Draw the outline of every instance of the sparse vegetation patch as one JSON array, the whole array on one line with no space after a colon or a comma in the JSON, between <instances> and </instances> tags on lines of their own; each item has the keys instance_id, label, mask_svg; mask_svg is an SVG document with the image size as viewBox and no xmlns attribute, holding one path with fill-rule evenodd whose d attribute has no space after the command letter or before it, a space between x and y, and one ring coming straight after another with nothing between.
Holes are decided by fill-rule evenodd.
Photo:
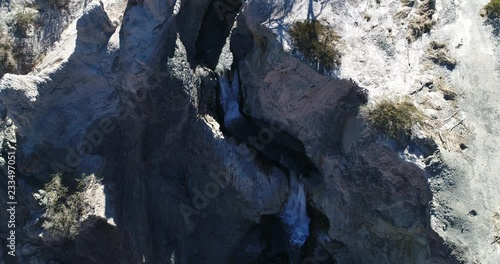
<instances>
[{"instance_id":1,"label":"sparse vegetation patch","mask_svg":"<svg viewBox=\"0 0 500 264\"><path fill-rule=\"evenodd\" d=\"M340 54L336 47L336 44L340 38L333 29L323 24L320 21L315 20L311 21L296 21L291 27L289 33L296 48L306 57L316 63L320 64L326 68L332 68L340 63Z\"/></svg>"},{"instance_id":2,"label":"sparse vegetation patch","mask_svg":"<svg viewBox=\"0 0 500 264\"><path fill-rule=\"evenodd\" d=\"M456 64L456 60L454 59L450 56L450 52L446 44L446 43L435 41L431 41L429 48L427 50L427 57L432 61L437 64L442 66L446 66L450 70L454 68Z\"/></svg>"},{"instance_id":3,"label":"sparse vegetation patch","mask_svg":"<svg viewBox=\"0 0 500 264\"><path fill-rule=\"evenodd\" d=\"M378 103L373 107L367 111L368 118L376 127L392 138L398 140L404 140L411 136L411 130L414 125L423 121L424 116L418 108L412 103L407 101L396 102L385 100Z\"/></svg>"},{"instance_id":4,"label":"sparse vegetation patch","mask_svg":"<svg viewBox=\"0 0 500 264\"><path fill-rule=\"evenodd\" d=\"M14 14L14 26L18 34L19 34L24 37L26 36L31 26L34 26L37 16L36 12L34 12L27 8L26 9L22 9L18 11Z\"/></svg>"},{"instance_id":5,"label":"sparse vegetation patch","mask_svg":"<svg viewBox=\"0 0 500 264\"><path fill-rule=\"evenodd\" d=\"M6 73L11 73L15 71L17 66L12 53L12 44L10 40L4 33L4 28L0 26L0 78Z\"/></svg>"},{"instance_id":6,"label":"sparse vegetation patch","mask_svg":"<svg viewBox=\"0 0 500 264\"><path fill-rule=\"evenodd\" d=\"M80 225L80 220L86 206L84 199L83 193L95 180L94 176L83 176L76 191L70 194L68 187L63 184L62 176L61 174L57 174L52 177L51 182L48 182L36 197L45 208L43 227L50 232L51 235L55 237L67 239L73 238L78 232Z\"/></svg>"},{"instance_id":7,"label":"sparse vegetation patch","mask_svg":"<svg viewBox=\"0 0 500 264\"><path fill-rule=\"evenodd\" d=\"M445 100L455 100L458 95L456 91L446 82L442 76L440 77L435 79L433 83L435 88L442 92Z\"/></svg>"},{"instance_id":8,"label":"sparse vegetation patch","mask_svg":"<svg viewBox=\"0 0 500 264\"><path fill-rule=\"evenodd\" d=\"M415 13L408 25L407 35L407 39L409 42L413 42L421 37L425 33L429 33L434 25L432 18L435 11L435 0L422 0L419 4ZM408 6L412 1L402 1L404 5Z\"/></svg>"},{"instance_id":9,"label":"sparse vegetation patch","mask_svg":"<svg viewBox=\"0 0 500 264\"><path fill-rule=\"evenodd\" d=\"M491 0L484 8L484 10L487 16L492 19L500 17L500 0Z\"/></svg>"}]
</instances>

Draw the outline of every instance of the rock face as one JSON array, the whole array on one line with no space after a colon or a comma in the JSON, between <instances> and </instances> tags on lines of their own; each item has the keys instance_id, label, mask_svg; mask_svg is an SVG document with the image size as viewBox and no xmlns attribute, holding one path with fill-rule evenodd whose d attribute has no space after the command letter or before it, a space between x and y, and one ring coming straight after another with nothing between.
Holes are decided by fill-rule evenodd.
<instances>
[{"instance_id":1,"label":"rock face","mask_svg":"<svg viewBox=\"0 0 500 264\"><path fill-rule=\"evenodd\" d=\"M369 102L374 87L385 81L387 76L361 77L353 70L360 62L347 53L340 69L329 74L318 73L291 50L285 27L298 16L314 18L331 11L335 20L342 18L332 10L341 2L329 1L220 0L132 1L127 3L118 1L89 2L77 10L58 41L29 75L6 74L0 81L0 98L3 102L0 129L3 173L0 182L6 186L6 153L15 148L17 164L18 237L16 258L9 256L3 244L2 251L7 263L412 263L456 263L458 258L473 260L454 246L455 238L444 240L431 226L433 197L428 177L440 164L431 164L423 169L401 157L399 148L373 128L360 112L360 107ZM71 239L47 239L39 219L43 211L32 195L60 171L70 181L83 173L102 179L103 187L85 198L96 205L82 220L80 233ZM410 145L412 151L431 155L437 148L430 138L421 137ZM460 61L452 58L447 47L436 59L443 57L460 67ZM359 68L363 73L374 72L374 65ZM385 42L387 55L398 49ZM368 85L370 94L349 77ZM356 39L358 31L352 31L345 41ZM397 9L393 0L382 11ZM400 28L399 39L406 41L405 30ZM9 232L4 224L0 228L2 237ZM1 221L7 221L6 210L1 210ZM348 41L345 52L358 44ZM347 1L349 5L359 8L359 1ZM4 205L8 197L1 191L0 198ZM399 63L399 55L389 56ZM414 40L423 50L428 47Z\"/></svg>"}]
</instances>

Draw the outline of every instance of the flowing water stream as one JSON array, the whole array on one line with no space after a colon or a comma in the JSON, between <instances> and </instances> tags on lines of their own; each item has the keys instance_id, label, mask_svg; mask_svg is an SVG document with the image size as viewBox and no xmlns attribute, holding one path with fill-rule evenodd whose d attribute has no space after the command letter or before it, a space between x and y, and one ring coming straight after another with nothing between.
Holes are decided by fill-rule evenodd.
<instances>
[{"instance_id":1,"label":"flowing water stream","mask_svg":"<svg viewBox=\"0 0 500 264\"><path fill-rule=\"evenodd\" d=\"M282 169L289 174L289 197L282 211L278 217L287 241L282 241L288 248L288 254L297 256L300 255L300 250L305 243L310 234L310 219L307 213L307 206L306 195L303 183L299 180L305 170L297 170L300 166L296 165L306 161L312 164L304 152L302 143L284 132L274 134L275 142L266 144L265 148L259 149L265 159L274 162ZM240 111L240 96L239 77L236 69L230 82L227 72L220 76L219 75L220 97L219 103L223 111L223 118L224 126L229 133L243 141L253 137L263 128L261 122L256 126L256 121L249 117L244 116ZM297 141L302 146L295 151L290 148L291 143ZM252 143L246 142L250 148Z\"/></svg>"},{"instance_id":2,"label":"flowing water stream","mask_svg":"<svg viewBox=\"0 0 500 264\"><path fill-rule=\"evenodd\" d=\"M303 184L297 179L297 175L292 172L290 175L289 197L285 207L280 216L281 221L285 225L285 229L289 237L289 241L293 248L300 249L304 244L309 235L309 228L310 220L307 214L307 208L306 197Z\"/></svg>"}]
</instances>

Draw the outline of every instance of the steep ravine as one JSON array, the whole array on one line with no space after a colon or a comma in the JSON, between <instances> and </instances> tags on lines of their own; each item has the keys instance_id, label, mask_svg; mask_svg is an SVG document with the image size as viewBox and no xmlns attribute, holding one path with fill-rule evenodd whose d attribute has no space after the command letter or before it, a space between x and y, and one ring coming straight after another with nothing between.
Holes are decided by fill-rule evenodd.
<instances>
[{"instance_id":1,"label":"steep ravine","mask_svg":"<svg viewBox=\"0 0 500 264\"><path fill-rule=\"evenodd\" d=\"M225 127L226 135L231 135L243 142L252 150L260 154L259 158L271 164L275 164L288 175L289 189L288 199L280 215L275 217L278 221L276 229L284 231L280 235L284 238L281 245L274 245L270 241L266 241L267 250L272 253L265 256L272 259L280 257L286 262L298 263L302 261L301 250L309 235L309 226L311 221L307 213L306 195L301 177L312 177L313 164L305 154L302 143L277 127L261 122L257 123L250 117L244 116L239 110L245 108L239 104L246 101L240 97L240 85L238 71L235 70L230 83L226 74L219 76L220 92L220 105L223 115L221 120ZM297 149L289 147L295 145ZM258 258L263 259L264 257L259 255Z\"/></svg>"},{"instance_id":2,"label":"steep ravine","mask_svg":"<svg viewBox=\"0 0 500 264\"><path fill-rule=\"evenodd\" d=\"M451 263L456 262L442 238L431 228L429 203L432 199L426 172L417 166L402 159L384 136L370 126L358 109L369 101L367 91L351 80L333 79L318 72L299 58L284 49L280 39L265 23L281 6L281 1L257 0L238 2L227 13L230 17L218 22L212 0L185 0L169 1L146 0L129 2L121 23L115 29L102 5L91 3L66 31L61 41L75 50L61 53L56 49L49 53L41 64L46 66L42 71L27 75L5 75L0 82L0 97L6 104L4 145L14 138L11 130L16 129L23 221L20 225L19 254L12 263L287 263ZM40 189L55 171L54 162L68 177L85 173L101 178L105 188L103 214L93 216L84 221L80 234L68 243L46 238L39 216L43 210L33 198L33 189ZM80 147L92 136L99 139L90 150Z\"/></svg>"}]
</instances>

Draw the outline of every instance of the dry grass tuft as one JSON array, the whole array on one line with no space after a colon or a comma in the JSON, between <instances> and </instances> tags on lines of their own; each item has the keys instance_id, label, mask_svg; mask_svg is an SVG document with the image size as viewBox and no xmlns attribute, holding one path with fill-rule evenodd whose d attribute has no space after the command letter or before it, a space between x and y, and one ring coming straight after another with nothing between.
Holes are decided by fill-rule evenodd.
<instances>
[{"instance_id":1,"label":"dry grass tuft","mask_svg":"<svg viewBox=\"0 0 500 264\"><path fill-rule=\"evenodd\" d=\"M442 76L440 77L435 79L433 82L434 87L438 90L442 92L445 100L455 100L458 95L456 91L446 82Z\"/></svg>"},{"instance_id":2,"label":"dry grass tuft","mask_svg":"<svg viewBox=\"0 0 500 264\"><path fill-rule=\"evenodd\" d=\"M372 108L367 110L367 115L369 119L375 126L377 128L392 138L401 141L406 141L411 135L412 127L418 123L424 122L424 114L412 103L406 100L398 102L385 100L378 103Z\"/></svg>"},{"instance_id":3,"label":"dry grass tuft","mask_svg":"<svg viewBox=\"0 0 500 264\"><path fill-rule=\"evenodd\" d=\"M296 21L291 27L289 33L296 48L306 57L314 62L322 65L326 68L332 68L340 64L340 54L336 47L336 43L340 39L336 32L331 28L323 24L316 20L311 21Z\"/></svg>"},{"instance_id":4,"label":"dry grass tuft","mask_svg":"<svg viewBox=\"0 0 500 264\"><path fill-rule=\"evenodd\" d=\"M407 34L407 39L409 42L413 42L421 37L425 33L429 33L434 25L432 18L435 11L435 0L424 0L419 3L417 7L416 14L410 21L408 25Z\"/></svg>"},{"instance_id":5,"label":"dry grass tuft","mask_svg":"<svg viewBox=\"0 0 500 264\"><path fill-rule=\"evenodd\" d=\"M427 58L434 62L435 63L442 66L446 66L449 69L453 69L456 65L456 60L450 56L450 52L446 44L446 43L435 41L431 41L430 45L427 50Z\"/></svg>"}]
</instances>

